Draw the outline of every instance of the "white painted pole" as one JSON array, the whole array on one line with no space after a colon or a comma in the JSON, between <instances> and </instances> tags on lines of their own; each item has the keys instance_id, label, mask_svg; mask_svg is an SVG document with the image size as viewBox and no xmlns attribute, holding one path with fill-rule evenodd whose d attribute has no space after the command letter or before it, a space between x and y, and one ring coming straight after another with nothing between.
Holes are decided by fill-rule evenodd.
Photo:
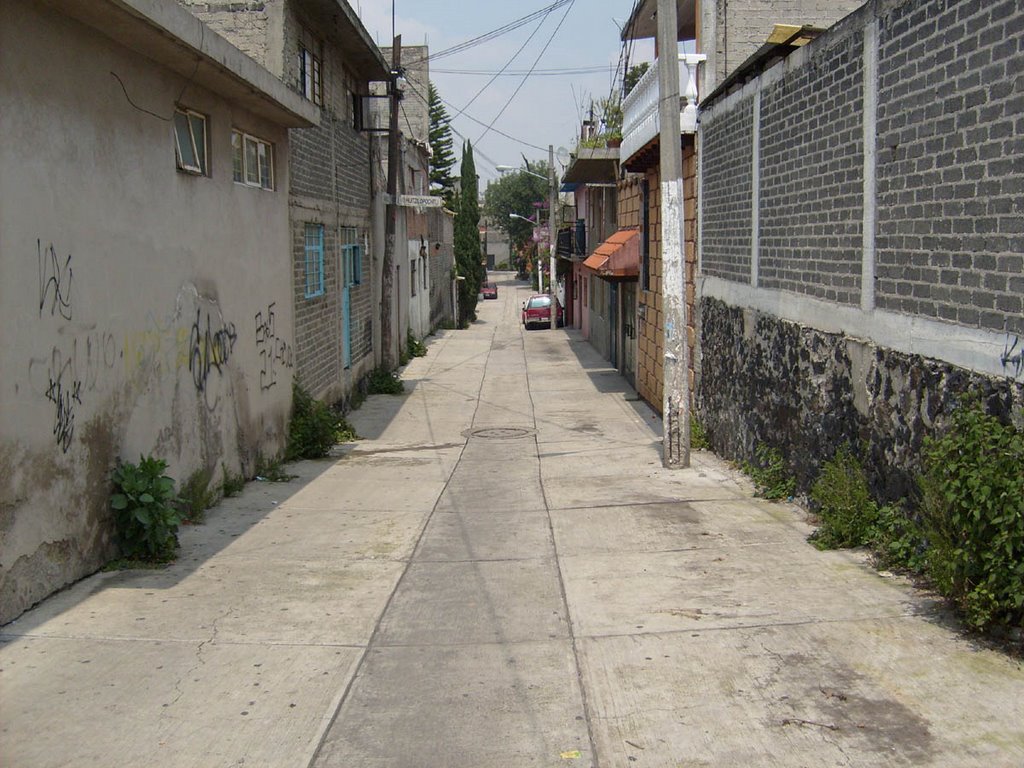
<instances>
[{"instance_id":1,"label":"white painted pole","mask_svg":"<svg viewBox=\"0 0 1024 768\"><path fill-rule=\"evenodd\" d=\"M663 397L663 465L667 468L686 468L690 463L689 392L689 345L687 336L683 223L683 196L677 16L676 0L658 0L657 29L659 73L661 231L662 283L664 331Z\"/></svg>"},{"instance_id":2,"label":"white painted pole","mask_svg":"<svg viewBox=\"0 0 1024 768\"><path fill-rule=\"evenodd\" d=\"M551 298L550 321L550 329L557 329L557 304L556 281L556 256L557 234L555 221L557 201L557 180L554 163L554 146L549 144L549 242L550 246L549 259L549 289Z\"/></svg>"}]
</instances>

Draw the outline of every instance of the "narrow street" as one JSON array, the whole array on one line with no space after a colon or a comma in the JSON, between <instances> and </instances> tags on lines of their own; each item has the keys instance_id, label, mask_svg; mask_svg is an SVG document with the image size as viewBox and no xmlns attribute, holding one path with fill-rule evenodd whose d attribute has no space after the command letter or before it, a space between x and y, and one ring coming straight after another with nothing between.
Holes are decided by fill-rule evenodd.
<instances>
[{"instance_id":1,"label":"narrow street","mask_svg":"<svg viewBox=\"0 0 1024 768\"><path fill-rule=\"evenodd\" d=\"M480 319L469 330L440 332L404 371L405 396L373 396L349 416L363 440L339 448L337 458L288 466L297 478L285 483L256 482L209 512L206 523L184 530L179 561L164 570L100 573L56 595L2 629L0 636L0 762L13 768L147 766L366 767L433 768L779 766L1019 766L1024 764L1024 673L1019 662L979 646L956 629L939 602L895 577L878 575L859 552L819 552L805 541L811 530L796 507L756 499L744 477L709 453L696 453L688 471L661 468L658 419L575 331L523 330L518 314L529 287L500 276L498 301L480 302Z\"/></svg>"}]
</instances>

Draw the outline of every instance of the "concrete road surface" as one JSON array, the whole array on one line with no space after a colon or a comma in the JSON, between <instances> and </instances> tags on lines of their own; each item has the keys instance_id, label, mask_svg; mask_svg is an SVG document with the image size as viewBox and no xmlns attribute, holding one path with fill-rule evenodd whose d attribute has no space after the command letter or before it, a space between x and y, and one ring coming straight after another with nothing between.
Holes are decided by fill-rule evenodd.
<instances>
[{"instance_id":1,"label":"concrete road surface","mask_svg":"<svg viewBox=\"0 0 1024 768\"><path fill-rule=\"evenodd\" d=\"M297 478L284 484L257 482L209 512L206 524L184 529L179 562L162 570L98 574L51 598L0 631L0 765L10 768L50 766L404 768L693 768L697 766L1024 766L1024 675L1020 663L963 637L934 598L895 578L874 573L861 553L817 551L804 540L810 531L798 509L752 498L750 484L711 454L695 454L692 469L671 472L660 467L658 419L575 331L522 331L517 314L528 287L499 278L499 300L480 303L480 320L470 330L440 333L405 370L406 396L370 398L351 418L364 439L341 449L335 459L291 465Z\"/></svg>"}]
</instances>

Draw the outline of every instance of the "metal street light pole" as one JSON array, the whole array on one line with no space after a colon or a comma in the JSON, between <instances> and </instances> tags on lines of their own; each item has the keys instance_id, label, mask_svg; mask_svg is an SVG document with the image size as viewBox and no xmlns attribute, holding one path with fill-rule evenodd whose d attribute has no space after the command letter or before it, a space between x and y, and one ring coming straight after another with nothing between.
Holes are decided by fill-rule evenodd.
<instances>
[{"instance_id":1,"label":"metal street light pole","mask_svg":"<svg viewBox=\"0 0 1024 768\"><path fill-rule=\"evenodd\" d=\"M509 213L510 219L519 219L533 224L535 228L539 225L539 221L534 221L533 219L514 213ZM542 292L541 277L541 272L539 268L539 254L534 260L537 268L536 270L538 282L537 289L538 294ZM502 166L498 166L499 170L503 167ZM510 242L510 250L511 248L511 240Z\"/></svg>"}]
</instances>

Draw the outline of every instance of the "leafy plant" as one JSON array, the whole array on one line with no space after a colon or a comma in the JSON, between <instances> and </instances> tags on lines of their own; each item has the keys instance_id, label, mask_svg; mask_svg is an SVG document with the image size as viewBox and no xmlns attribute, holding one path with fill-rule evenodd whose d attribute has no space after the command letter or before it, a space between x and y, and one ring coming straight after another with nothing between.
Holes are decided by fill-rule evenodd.
<instances>
[{"instance_id":1,"label":"leafy plant","mask_svg":"<svg viewBox=\"0 0 1024 768\"><path fill-rule=\"evenodd\" d=\"M340 416L323 402L315 399L296 382L293 386L293 406L287 447L285 453L285 460L313 459L325 457L336 442L340 426Z\"/></svg>"},{"instance_id":2,"label":"leafy plant","mask_svg":"<svg viewBox=\"0 0 1024 768\"><path fill-rule=\"evenodd\" d=\"M879 565L885 567L893 567L919 574L923 572L926 562L927 541L919 522L913 518L908 516L906 511L898 505L885 505L878 508L871 544Z\"/></svg>"},{"instance_id":3,"label":"leafy plant","mask_svg":"<svg viewBox=\"0 0 1024 768\"><path fill-rule=\"evenodd\" d=\"M244 488L246 481L245 477L240 473L236 475L231 473L222 461L222 471L223 475L222 488L223 496L227 498L235 496L241 493Z\"/></svg>"},{"instance_id":4,"label":"leafy plant","mask_svg":"<svg viewBox=\"0 0 1024 768\"><path fill-rule=\"evenodd\" d=\"M795 478L790 475L788 465L779 451L765 444L760 444L755 450L755 462L744 462L742 468L754 481L758 495L770 500L784 499L792 496L795 491Z\"/></svg>"},{"instance_id":5,"label":"leafy plant","mask_svg":"<svg viewBox=\"0 0 1024 768\"><path fill-rule=\"evenodd\" d=\"M381 367L372 371L367 378L367 390L368 394L384 394L395 395L404 393L404 384L396 373L385 368Z\"/></svg>"},{"instance_id":6,"label":"leafy plant","mask_svg":"<svg viewBox=\"0 0 1024 768\"><path fill-rule=\"evenodd\" d=\"M427 347L419 340L414 335L410 329L407 336L407 354L409 358L413 358L426 356L427 352Z\"/></svg>"},{"instance_id":7,"label":"leafy plant","mask_svg":"<svg viewBox=\"0 0 1024 768\"><path fill-rule=\"evenodd\" d=\"M695 417L691 415L690 426L691 432L690 445L692 450L706 450L710 448L710 443L709 443L706 431L702 423Z\"/></svg>"},{"instance_id":8,"label":"leafy plant","mask_svg":"<svg viewBox=\"0 0 1024 768\"><path fill-rule=\"evenodd\" d=\"M848 446L842 446L831 460L825 464L819 477L811 488L810 496L821 525L811 538L820 549L843 548L868 545L874 539L879 516L879 510L870 493L864 471L859 461Z\"/></svg>"},{"instance_id":9,"label":"leafy plant","mask_svg":"<svg viewBox=\"0 0 1024 768\"><path fill-rule=\"evenodd\" d=\"M1024 627L1024 451L1024 435L1013 426L986 414L979 403L971 402L953 413L949 427L939 436L926 440L924 450L924 473L920 479L922 524L930 546L926 556L926 570L940 591L949 597L962 609L969 625L980 629L999 624Z\"/></svg>"},{"instance_id":10,"label":"leafy plant","mask_svg":"<svg viewBox=\"0 0 1024 768\"><path fill-rule=\"evenodd\" d=\"M148 561L166 562L173 558L178 541L176 532L183 518L176 506L180 501L174 494L174 480L165 474L167 463L160 459L140 456L139 464L119 463L112 473L114 492L111 497L111 507L114 512L116 529L122 553L126 558Z\"/></svg>"},{"instance_id":11,"label":"leafy plant","mask_svg":"<svg viewBox=\"0 0 1024 768\"><path fill-rule=\"evenodd\" d=\"M194 524L202 522L205 511L215 505L218 501L217 492L210 486L213 475L213 468L196 470L182 485L178 495L180 500L178 507L182 517L182 522Z\"/></svg>"}]
</instances>

